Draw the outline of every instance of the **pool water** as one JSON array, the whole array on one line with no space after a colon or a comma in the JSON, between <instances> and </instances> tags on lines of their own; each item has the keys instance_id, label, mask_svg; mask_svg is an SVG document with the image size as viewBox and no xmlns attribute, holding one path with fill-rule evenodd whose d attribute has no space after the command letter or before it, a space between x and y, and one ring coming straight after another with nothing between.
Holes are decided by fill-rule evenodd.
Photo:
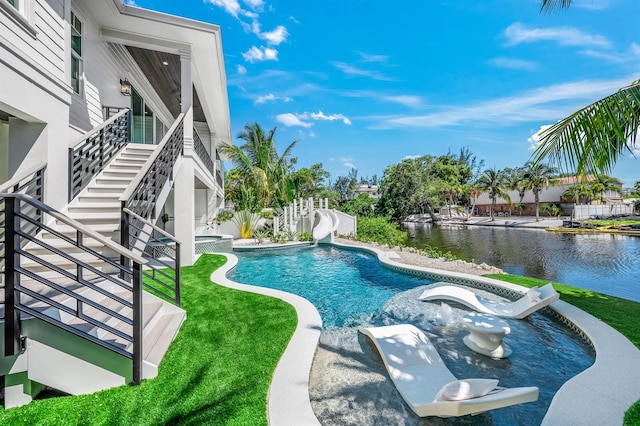
<instances>
[{"instance_id":1,"label":"pool water","mask_svg":"<svg viewBox=\"0 0 640 426\"><path fill-rule=\"evenodd\" d=\"M461 318L470 311L461 305L423 302L417 298L433 281L401 273L382 267L374 256L360 251L321 246L268 251L238 252L238 267L228 275L234 281L278 289L302 296L317 306L323 321L323 330L310 375L310 398L315 414L323 425L367 424L440 425L491 425L540 424L557 390L568 380L593 364L595 357L592 349L567 327L540 313L535 313L523 320L507 319L512 332L503 339L514 351L507 359L492 359L476 353L467 348L461 339L468 333ZM541 392L538 401L496 410L481 415L451 419L419 418L408 408L391 382L373 345L357 331L361 327L387 325L411 323L422 329L437 349L446 365L457 378L496 378L506 387L537 386ZM499 296L480 290L474 290L486 299L503 300Z\"/></svg>"},{"instance_id":2,"label":"pool water","mask_svg":"<svg viewBox=\"0 0 640 426\"><path fill-rule=\"evenodd\" d=\"M239 259L238 267L228 274L229 278L237 282L262 286L290 292L306 298L317 308L323 321L323 328L328 329L336 327L356 326L372 313L379 311L390 297L400 292L433 282L426 279L398 273L380 266L376 258L366 253L323 246L317 247L306 246L297 248L235 252Z\"/></svg>"}]
</instances>

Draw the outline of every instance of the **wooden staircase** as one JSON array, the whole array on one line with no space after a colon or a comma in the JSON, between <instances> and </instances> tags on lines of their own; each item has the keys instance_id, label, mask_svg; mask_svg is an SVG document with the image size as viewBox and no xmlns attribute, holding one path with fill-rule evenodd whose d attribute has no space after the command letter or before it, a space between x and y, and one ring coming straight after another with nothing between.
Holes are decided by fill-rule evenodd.
<instances>
[{"instance_id":1,"label":"wooden staircase","mask_svg":"<svg viewBox=\"0 0 640 426\"><path fill-rule=\"evenodd\" d=\"M70 394L84 394L132 382L132 362L133 344L130 337L136 335L131 322L134 299L132 287L126 280L115 277L119 255L117 246L106 244L102 237L115 241L120 239L121 206L120 198L158 146L128 144L80 193L63 212L71 221L63 217L53 218L46 224L52 229L39 232L38 242L30 242L24 247L25 253L20 256L21 278L20 303L25 306L21 316L23 347L21 352L12 356L4 356L4 346L0 355L0 376L5 376L4 405L8 408L28 403L44 384ZM186 317L186 312L177 306L150 293L142 291L142 379L155 378L160 363ZM99 234L92 237L81 237L75 222ZM5 319L5 305L0 306L0 317ZM0 300L5 300L4 288L0 288ZM111 279L105 279L103 273L110 275Z\"/></svg>"}]
</instances>

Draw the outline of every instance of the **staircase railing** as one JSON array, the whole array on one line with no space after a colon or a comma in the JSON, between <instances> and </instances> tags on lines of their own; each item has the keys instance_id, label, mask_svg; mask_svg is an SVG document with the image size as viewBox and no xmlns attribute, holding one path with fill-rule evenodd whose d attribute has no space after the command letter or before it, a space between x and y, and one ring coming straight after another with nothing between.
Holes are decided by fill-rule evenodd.
<instances>
[{"instance_id":1,"label":"staircase railing","mask_svg":"<svg viewBox=\"0 0 640 426\"><path fill-rule=\"evenodd\" d=\"M183 120L185 114L181 114L176 120L156 149L143 166L127 189L120 198L121 208L120 242L126 248L136 249L141 253L149 251L145 246L149 243L143 239L149 231L145 223L149 223L156 216L156 207L161 193L173 173L173 168L179 156L183 154L184 141ZM180 265L177 253L175 259L175 270L173 274L173 283L167 286L174 288L174 303L180 304L180 280L179 269ZM121 256L121 263L128 267L128 261L126 257Z\"/></svg>"},{"instance_id":2,"label":"staircase railing","mask_svg":"<svg viewBox=\"0 0 640 426\"><path fill-rule=\"evenodd\" d=\"M46 164L42 163L30 169L0 186L0 193L23 194L28 195L41 202L44 202L44 184ZM4 197L0 201L0 276L0 282L3 281L5 264L4 260L5 244L5 229L4 224L5 220L4 213ZM28 211L23 213L31 215L41 222L42 217L42 213L39 209L30 207ZM26 227L25 232L36 233L39 229L33 225Z\"/></svg>"},{"instance_id":3,"label":"staircase railing","mask_svg":"<svg viewBox=\"0 0 640 426\"><path fill-rule=\"evenodd\" d=\"M214 171L214 165L210 155L206 149L200 137L195 128L193 129L194 149L195 151L209 172L213 175Z\"/></svg>"},{"instance_id":4,"label":"staircase railing","mask_svg":"<svg viewBox=\"0 0 640 426\"><path fill-rule=\"evenodd\" d=\"M69 179L68 186L69 201L76 197L87 185L91 180L105 168L108 163L130 140L130 109L125 109L104 122L99 126L86 133L72 144L69 149L68 174Z\"/></svg>"},{"instance_id":5,"label":"staircase railing","mask_svg":"<svg viewBox=\"0 0 640 426\"><path fill-rule=\"evenodd\" d=\"M142 271L144 289L153 294L180 307L181 294L180 289L180 243L175 237L125 207L123 213L122 234L129 237L127 243L123 245L146 258L152 259ZM162 238L155 238L159 234Z\"/></svg>"},{"instance_id":6,"label":"staircase railing","mask_svg":"<svg viewBox=\"0 0 640 426\"><path fill-rule=\"evenodd\" d=\"M154 219L157 201L166 183L172 176L174 164L183 151L184 143L183 120L185 115L181 113L154 152L144 164L120 199L123 208L127 208L136 214L146 219Z\"/></svg>"},{"instance_id":7,"label":"staircase railing","mask_svg":"<svg viewBox=\"0 0 640 426\"><path fill-rule=\"evenodd\" d=\"M26 195L2 193L0 198L4 200L5 254L5 310L4 335L5 357L19 353L21 344L20 313L27 314L81 337L105 348L129 358L133 360L133 383L138 384L142 378L142 265L146 264L147 260L41 202ZM83 242L88 239L92 239L128 260L130 267L114 261L89 247ZM66 243L64 249L40 234L25 232L29 226L33 226ZM71 234L55 230L46 224L46 216L72 229ZM126 279L104 272L102 267L95 266L94 261L124 275ZM89 329L95 327L113 337L102 340ZM39 210L44 216L40 218L27 213L31 209ZM110 321L115 318L120 321L121 326L116 326ZM64 315L72 317L73 321L63 321ZM100 303L99 298L108 298L108 303ZM59 262L66 262L70 267L61 267ZM46 253L48 257L40 256L39 251ZM30 250L24 249L25 243L29 244Z\"/></svg>"}]
</instances>

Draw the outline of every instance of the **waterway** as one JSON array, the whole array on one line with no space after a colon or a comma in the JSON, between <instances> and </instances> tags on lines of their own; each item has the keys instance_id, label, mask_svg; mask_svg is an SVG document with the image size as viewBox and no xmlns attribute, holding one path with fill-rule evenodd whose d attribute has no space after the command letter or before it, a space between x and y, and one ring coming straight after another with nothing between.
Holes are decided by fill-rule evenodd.
<instances>
[{"instance_id":1,"label":"waterway","mask_svg":"<svg viewBox=\"0 0 640 426\"><path fill-rule=\"evenodd\" d=\"M449 251L460 258L478 263L484 263L501 268L507 273L533 277L567 284L635 301L640 302L640 238L613 234L572 234L554 233L539 229L522 229L482 226L440 225L406 223L405 228L409 235L409 245L420 248L428 245L443 251Z\"/></svg>"}]
</instances>

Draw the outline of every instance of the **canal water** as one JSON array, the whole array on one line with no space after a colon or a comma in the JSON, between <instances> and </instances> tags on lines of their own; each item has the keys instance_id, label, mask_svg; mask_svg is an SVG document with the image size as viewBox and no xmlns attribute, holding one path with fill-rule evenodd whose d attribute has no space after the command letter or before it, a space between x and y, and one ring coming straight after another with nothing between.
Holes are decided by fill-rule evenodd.
<instances>
[{"instance_id":1,"label":"canal water","mask_svg":"<svg viewBox=\"0 0 640 426\"><path fill-rule=\"evenodd\" d=\"M449 251L460 258L478 263L485 263L498 267L511 274L534 277L566 284L640 302L640 237L633 237L610 234L564 234L535 229L519 229L499 227L480 226L440 225L405 223L405 228L409 234L408 245L420 248L428 245L443 251Z\"/></svg>"}]
</instances>

